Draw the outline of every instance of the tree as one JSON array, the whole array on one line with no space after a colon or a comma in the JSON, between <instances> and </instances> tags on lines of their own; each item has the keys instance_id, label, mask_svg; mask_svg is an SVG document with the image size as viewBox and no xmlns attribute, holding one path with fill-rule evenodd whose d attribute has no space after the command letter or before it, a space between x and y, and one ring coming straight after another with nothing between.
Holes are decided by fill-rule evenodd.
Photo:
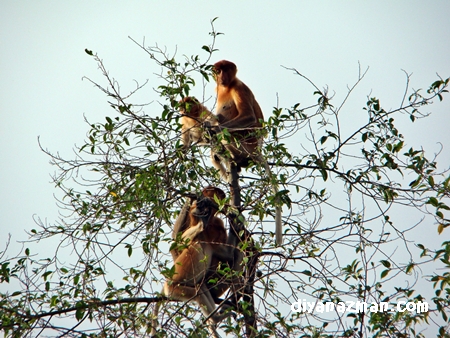
<instances>
[{"instance_id":1,"label":"tree","mask_svg":"<svg viewBox=\"0 0 450 338\"><path fill-rule=\"evenodd\" d=\"M390 337L429 336L430 330L439 337L449 337L450 275L444 268L450 267L450 240L431 247L409 241L409 229L436 224L437 233L442 234L450 224L447 216L450 178L447 171L438 172L436 155L429 159L425 150L410 147L393 119L406 114L413 123L429 115L422 110L437 101L442 101L450 80L439 77L426 91L409 89L410 75L406 74L406 91L399 107L386 111L377 97L369 96L363 109L364 121L355 129L343 128L342 122L347 114L345 103L368 70L360 72L358 79L339 104L327 92L294 68L286 68L313 86L311 103L294 103L290 108L275 107L271 115L266 112L266 137L262 152L269 162L280 186L279 196L273 196L270 182L260 165L254 165L239 177L241 211L252 240L241 245L247 265L257 267L246 274L246 298L241 300L237 321L230 318L221 323L222 332L240 336L256 336L305 337ZM90 81L107 96L112 110L103 122L88 123L89 131L84 145L78 148L74 159L66 159L43 148L59 172L52 179L64 197L59 201L63 215L55 225L37 220L38 227L30 232L30 243L18 257L8 257L6 249L0 256L0 281L15 291L0 293L0 327L6 335L14 337L47 335L76 336L147 336L150 330L152 308L165 277L169 276L172 263L169 253L171 226L187 195L211 184L231 192L208 162L208 149L193 146L185 155L180 144L179 99L202 91L205 98L211 90L211 60L215 52L216 38L220 35L212 26L212 43L202 47L205 58L183 56L182 61L161 48L135 43L161 68L156 89L160 105L132 104L132 96L146 85L139 85L126 95L121 94L120 86L108 72L102 60L90 50L85 51L99 65L105 84ZM160 336L209 336L204 320L193 303L168 302L159 315ZM274 245L273 220L275 198L283 201L285 244L279 248ZM399 301L430 305L428 311L369 311L373 305L387 302L394 309ZM37 241L56 246L55 255L49 258L39 257L33 250ZM346 313L339 304L351 301L368 303L368 311ZM405 225L395 214L420 213L423 221ZM414 284L427 280L427 297L414 288ZM432 268L432 275L424 276L421 271ZM302 139L301 147L291 140ZM336 304L328 313L327 304Z\"/></svg>"}]
</instances>

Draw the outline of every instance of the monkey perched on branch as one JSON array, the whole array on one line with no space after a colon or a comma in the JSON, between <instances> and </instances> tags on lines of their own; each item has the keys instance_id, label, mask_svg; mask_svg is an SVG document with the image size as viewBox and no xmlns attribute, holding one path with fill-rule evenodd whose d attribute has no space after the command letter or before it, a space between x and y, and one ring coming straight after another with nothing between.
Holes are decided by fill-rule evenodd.
<instances>
[{"instance_id":1,"label":"monkey perched on branch","mask_svg":"<svg viewBox=\"0 0 450 338\"><path fill-rule=\"evenodd\" d=\"M180 232L183 244L171 247L171 251L174 262L175 274L166 281L161 293L174 300L189 301L193 300L198 303L205 317L209 318L211 333L214 337L218 336L214 326L225 318L236 315L232 312L224 312L230 306L224 302L222 311L217 311L215 303L224 292L230 287L231 281L217 285L214 289L207 283L222 262L234 266L239 266L243 256L236 247L240 239L230 231L230 236L227 236L223 221L215 215L219 209L214 199L221 200L225 199L225 194L220 188L208 187L202 191L202 197L186 203L175 222L172 237L177 240ZM156 334L156 320L161 302L155 306L152 334Z\"/></svg>"}]
</instances>

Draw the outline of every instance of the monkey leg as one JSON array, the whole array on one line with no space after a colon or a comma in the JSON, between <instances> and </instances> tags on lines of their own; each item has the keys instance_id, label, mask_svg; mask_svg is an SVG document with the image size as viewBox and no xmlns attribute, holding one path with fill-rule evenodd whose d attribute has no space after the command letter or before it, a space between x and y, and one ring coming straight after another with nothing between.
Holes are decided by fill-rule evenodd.
<instances>
[{"instance_id":1,"label":"monkey leg","mask_svg":"<svg viewBox=\"0 0 450 338\"><path fill-rule=\"evenodd\" d=\"M218 170L219 170L220 175L223 180L228 181L229 174L227 172L227 168L221 163L225 161L224 160L223 158L213 151L211 149L211 155L210 155L213 166Z\"/></svg>"},{"instance_id":2,"label":"monkey leg","mask_svg":"<svg viewBox=\"0 0 450 338\"><path fill-rule=\"evenodd\" d=\"M281 209L279 198L275 198L275 224L276 244L278 245L282 245L283 241L282 222L282 207ZM272 180L273 174L266 160L260 156L260 158L265 168L269 179ZM273 192L275 196L278 194L278 185L273 183L272 188Z\"/></svg>"},{"instance_id":3,"label":"monkey leg","mask_svg":"<svg viewBox=\"0 0 450 338\"><path fill-rule=\"evenodd\" d=\"M155 334L156 336L156 330L158 323L158 316L159 310L161 306L164 301L162 300L160 301L155 303L155 307L154 307L152 319L151 324L151 331L150 335L153 337ZM164 287L161 291L162 296L164 293Z\"/></svg>"},{"instance_id":4,"label":"monkey leg","mask_svg":"<svg viewBox=\"0 0 450 338\"><path fill-rule=\"evenodd\" d=\"M218 323L224 319L231 316L235 316L234 312L223 312L229 307L225 305L225 308L218 313L213 313L217 310L213 299L209 291L205 285L202 285L199 289L195 287L178 284L176 285L174 284L170 285L167 281L164 285L164 294L172 299L182 301L189 301L193 300L199 305L202 312L205 317L208 318L208 322L214 324Z\"/></svg>"}]
</instances>

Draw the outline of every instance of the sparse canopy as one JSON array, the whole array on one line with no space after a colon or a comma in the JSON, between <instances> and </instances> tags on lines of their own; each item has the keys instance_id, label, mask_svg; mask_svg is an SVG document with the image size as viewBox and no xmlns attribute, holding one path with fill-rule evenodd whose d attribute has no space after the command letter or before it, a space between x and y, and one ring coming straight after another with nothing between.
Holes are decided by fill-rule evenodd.
<instances>
[{"instance_id":1,"label":"sparse canopy","mask_svg":"<svg viewBox=\"0 0 450 338\"><path fill-rule=\"evenodd\" d=\"M428 116L432 103L440 103L446 95L449 79L438 78L427 90L410 90L410 76L406 74L406 90L399 106L387 110L374 92L368 99L361 98L361 117L346 109L346 102L367 72L363 71L340 103L297 69L285 68L293 74L293 83L280 84L279 93L286 86L294 86L300 78L311 84L311 92L299 93L298 101L287 107L263 108L266 119L264 130L267 134L262 149L280 189L276 197L261 165L252 166L240 175L240 220L250 236L241 246L245 265L246 297L241 298L236 320L231 316L220 324L219 333L244 336L313 337L357 336L392 337L436 335L448 338L450 295L450 241L446 241L449 223L447 216L450 179L447 171L437 171L437 158L425 149L412 147L400 130L406 127L397 121L397 117L407 115L414 124ZM39 219L22 253L12 258L7 250L0 254L0 331L11 337L38 336L147 336L151 329L151 313L165 279L173 272L170 252L172 225L187 196L209 185L218 186L229 195L231 191L208 161L209 149L194 144L185 152L180 140L180 100L185 96L213 97L212 72L217 34L213 26L211 46L203 46L203 56L176 58L160 48L138 45L161 69L160 75L149 80L159 96L158 102L146 105L133 102L133 93L144 89L141 85L125 95L95 52L85 50L103 72L105 83L93 83L108 96L109 113L105 105L105 121L88 122L88 134L84 145L77 149L73 159L67 159L43 148L57 169L54 182L64 196L60 201L62 216L57 223L47 224ZM209 332L196 304L191 302L167 302L158 315L160 337L208 336ZM428 303L428 311L342 312L335 307L326 313L326 303L338 304L347 301L375 304L386 303L393 309L399 302ZM284 245L278 249L274 243L274 212L277 199L283 204ZM410 230L424 226L430 234L444 234L432 246L410 240ZM56 249L53 257L41 257L38 251L42 244ZM298 305L310 302L320 307L298 313ZM415 220L397 215L421 215Z\"/></svg>"}]
</instances>

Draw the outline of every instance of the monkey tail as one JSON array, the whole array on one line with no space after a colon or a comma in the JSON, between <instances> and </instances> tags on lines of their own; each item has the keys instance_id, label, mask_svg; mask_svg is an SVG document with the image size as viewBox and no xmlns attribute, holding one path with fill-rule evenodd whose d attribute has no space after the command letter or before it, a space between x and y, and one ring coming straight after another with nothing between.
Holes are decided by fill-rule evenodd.
<instances>
[{"instance_id":1,"label":"monkey tail","mask_svg":"<svg viewBox=\"0 0 450 338\"><path fill-rule=\"evenodd\" d=\"M275 222L276 224L276 243L277 245L281 245L283 244L282 225L282 211L281 206L277 205L276 208ZM275 195L278 191L278 189L274 189L274 190Z\"/></svg>"},{"instance_id":2,"label":"monkey tail","mask_svg":"<svg viewBox=\"0 0 450 338\"><path fill-rule=\"evenodd\" d=\"M156 329L158 325L158 315L160 307L161 307L162 301L157 301L154 308L152 320L151 325L151 331L150 336L153 337L156 335ZM163 289L161 293L165 292L164 291L164 289Z\"/></svg>"},{"instance_id":3,"label":"monkey tail","mask_svg":"<svg viewBox=\"0 0 450 338\"><path fill-rule=\"evenodd\" d=\"M275 232L276 244L278 245L282 245L283 243L282 222L282 209L278 197L275 197ZM273 175L271 170L266 160L264 160L264 165L268 176L271 181L273 176ZM277 196L278 192L279 192L277 183L273 183L272 187L274 195Z\"/></svg>"}]
</instances>

